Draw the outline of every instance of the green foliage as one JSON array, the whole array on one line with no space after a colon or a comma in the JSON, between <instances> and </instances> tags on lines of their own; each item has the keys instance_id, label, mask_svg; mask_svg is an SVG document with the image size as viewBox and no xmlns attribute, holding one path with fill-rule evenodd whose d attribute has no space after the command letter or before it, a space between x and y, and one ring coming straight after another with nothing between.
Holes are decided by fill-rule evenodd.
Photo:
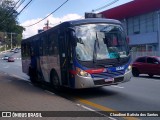
<instances>
[{"instance_id":1,"label":"green foliage","mask_svg":"<svg viewBox=\"0 0 160 120\"><path fill-rule=\"evenodd\" d=\"M24 29L22 26L18 25L17 17L18 13L15 9L15 4L14 0L1 0L0 3L0 32L3 32L5 34L6 38L6 40L5 40L8 45L9 45L9 40L10 42L11 37L10 33L12 32L13 33L17 33L13 35L13 43L17 45L17 44L19 45L22 38L22 33ZM0 38L1 38L0 40L2 41L4 37L4 35L0 34Z\"/></svg>"}]
</instances>

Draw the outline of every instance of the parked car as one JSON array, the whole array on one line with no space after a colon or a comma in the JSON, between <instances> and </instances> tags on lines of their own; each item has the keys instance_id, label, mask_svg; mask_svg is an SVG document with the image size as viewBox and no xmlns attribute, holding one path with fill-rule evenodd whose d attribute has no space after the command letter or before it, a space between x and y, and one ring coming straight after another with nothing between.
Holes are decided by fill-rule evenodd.
<instances>
[{"instance_id":1,"label":"parked car","mask_svg":"<svg viewBox=\"0 0 160 120\"><path fill-rule=\"evenodd\" d=\"M10 52L14 52L14 48L13 47L10 51Z\"/></svg>"},{"instance_id":2,"label":"parked car","mask_svg":"<svg viewBox=\"0 0 160 120\"><path fill-rule=\"evenodd\" d=\"M143 57L139 57L133 62L132 67L132 73L134 77L138 77L140 73L141 74L147 74L151 77L153 77L153 75L160 75L160 57L156 56L141 56Z\"/></svg>"},{"instance_id":3,"label":"parked car","mask_svg":"<svg viewBox=\"0 0 160 120\"><path fill-rule=\"evenodd\" d=\"M14 62L14 57L9 57L8 60L8 62Z\"/></svg>"},{"instance_id":4,"label":"parked car","mask_svg":"<svg viewBox=\"0 0 160 120\"><path fill-rule=\"evenodd\" d=\"M18 53L18 52L17 48L15 51L14 49L14 53Z\"/></svg>"},{"instance_id":5,"label":"parked car","mask_svg":"<svg viewBox=\"0 0 160 120\"><path fill-rule=\"evenodd\" d=\"M8 60L9 56L5 55L3 58L3 60Z\"/></svg>"}]
</instances>

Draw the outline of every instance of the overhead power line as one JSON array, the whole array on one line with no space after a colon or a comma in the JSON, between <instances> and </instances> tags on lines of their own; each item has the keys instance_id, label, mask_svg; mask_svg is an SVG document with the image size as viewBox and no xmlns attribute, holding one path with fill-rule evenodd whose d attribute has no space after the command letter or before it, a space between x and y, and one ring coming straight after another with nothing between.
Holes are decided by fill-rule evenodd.
<instances>
[{"instance_id":1,"label":"overhead power line","mask_svg":"<svg viewBox=\"0 0 160 120\"><path fill-rule=\"evenodd\" d=\"M20 15L23 10L34 0L30 0L21 10L17 15L17 16Z\"/></svg>"},{"instance_id":2,"label":"overhead power line","mask_svg":"<svg viewBox=\"0 0 160 120\"><path fill-rule=\"evenodd\" d=\"M22 0L21 2L17 7L16 6L19 2L21 0L17 0L19 1L15 4L14 8L12 8L12 13L8 14L0 24L2 24L7 18L8 20L8 16L9 18L12 14L13 15L15 6L16 8L15 11L16 10L23 4L25 0ZM18 12L18 15L17 13L16 17L21 14L21 12L34 0L30 0L21 10L22 11ZM2 26L4 26L3 24Z\"/></svg>"},{"instance_id":3,"label":"overhead power line","mask_svg":"<svg viewBox=\"0 0 160 120\"><path fill-rule=\"evenodd\" d=\"M26 1L24 0L22 0L16 8L16 10Z\"/></svg>"},{"instance_id":4,"label":"overhead power line","mask_svg":"<svg viewBox=\"0 0 160 120\"><path fill-rule=\"evenodd\" d=\"M15 4L13 8L12 7L12 12L16 6L20 1L21 0L18 0Z\"/></svg>"},{"instance_id":5,"label":"overhead power line","mask_svg":"<svg viewBox=\"0 0 160 120\"><path fill-rule=\"evenodd\" d=\"M20 1L21 0L18 0L15 4L11 9L11 12L5 15L1 23L0 24L2 24L5 20L5 19L10 17L11 16L12 16L15 11L14 10L16 6Z\"/></svg>"},{"instance_id":6,"label":"overhead power line","mask_svg":"<svg viewBox=\"0 0 160 120\"><path fill-rule=\"evenodd\" d=\"M120 0L115 0L111 2L106 5L101 7L94 10L91 11L94 12L95 12L105 8L117 2L118 1Z\"/></svg>"},{"instance_id":7,"label":"overhead power line","mask_svg":"<svg viewBox=\"0 0 160 120\"><path fill-rule=\"evenodd\" d=\"M25 27L30 27L35 25L39 23L47 18L58 10L65 4L70 0L66 0L66 1L53 11L48 15L42 19L35 23L27 26L22 26Z\"/></svg>"}]
</instances>

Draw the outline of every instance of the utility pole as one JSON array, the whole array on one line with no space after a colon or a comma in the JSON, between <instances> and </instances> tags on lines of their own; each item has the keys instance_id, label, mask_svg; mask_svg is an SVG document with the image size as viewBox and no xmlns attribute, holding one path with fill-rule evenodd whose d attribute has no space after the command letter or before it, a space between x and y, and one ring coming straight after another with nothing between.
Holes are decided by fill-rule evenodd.
<instances>
[{"instance_id":1,"label":"utility pole","mask_svg":"<svg viewBox=\"0 0 160 120\"><path fill-rule=\"evenodd\" d=\"M47 27L47 31L49 26L49 21L47 19L47 25L46 23Z\"/></svg>"},{"instance_id":2,"label":"utility pole","mask_svg":"<svg viewBox=\"0 0 160 120\"><path fill-rule=\"evenodd\" d=\"M45 23L46 27L46 30L50 29L49 28L49 21L48 19L46 25Z\"/></svg>"},{"instance_id":3,"label":"utility pole","mask_svg":"<svg viewBox=\"0 0 160 120\"><path fill-rule=\"evenodd\" d=\"M11 39L10 47L11 45L11 50L13 46L12 43L13 39L13 35L17 33L14 33L10 32L12 33L8 33L6 34L11 34L10 38L11 37L10 41Z\"/></svg>"},{"instance_id":4,"label":"utility pole","mask_svg":"<svg viewBox=\"0 0 160 120\"><path fill-rule=\"evenodd\" d=\"M157 12L158 16L157 14L158 20L158 31L157 29L158 33L158 52L160 56L160 10L158 11Z\"/></svg>"},{"instance_id":5,"label":"utility pole","mask_svg":"<svg viewBox=\"0 0 160 120\"><path fill-rule=\"evenodd\" d=\"M5 52L6 50L6 40L7 36L5 34L4 38L5 42Z\"/></svg>"},{"instance_id":6,"label":"utility pole","mask_svg":"<svg viewBox=\"0 0 160 120\"><path fill-rule=\"evenodd\" d=\"M12 31L11 33L11 50L12 48Z\"/></svg>"}]
</instances>

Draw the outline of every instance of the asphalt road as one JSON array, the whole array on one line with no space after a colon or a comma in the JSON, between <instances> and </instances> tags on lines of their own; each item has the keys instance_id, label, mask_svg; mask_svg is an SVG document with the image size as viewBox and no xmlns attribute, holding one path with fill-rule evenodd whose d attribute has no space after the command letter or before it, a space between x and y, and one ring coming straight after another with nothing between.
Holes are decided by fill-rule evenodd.
<instances>
[{"instance_id":1,"label":"asphalt road","mask_svg":"<svg viewBox=\"0 0 160 120\"><path fill-rule=\"evenodd\" d=\"M146 111L150 113L153 113L153 111L160 111L160 82L160 76L156 76L152 78L150 78L146 75L142 75L142 76L135 78L137 77L132 77L131 81L127 83L125 83L115 86L107 86L100 88L92 89L76 90L72 90L68 89L58 94L61 96L75 102L84 104L92 110L103 111L107 110L110 111L117 111L121 112L126 111L132 111L136 114L136 111ZM17 60L13 63L9 63L3 60L1 60L0 65L0 71L3 71L9 74L12 74L19 77L19 78L23 78L24 80L28 80L27 76L21 72L21 59ZM155 120L159 120L160 118L158 117L143 117L133 116L132 118L130 117L125 119L130 119ZM15 56L20 59L20 53L13 54L13 56ZM116 117L116 119L120 119L118 118Z\"/></svg>"},{"instance_id":2,"label":"asphalt road","mask_svg":"<svg viewBox=\"0 0 160 120\"><path fill-rule=\"evenodd\" d=\"M22 78L26 80L30 79L29 78L27 75L22 72L21 56L20 50L18 53L17 53L10 52L2 53L0 55L0 64L1 68L0 66L0 71L4 71L7 75L7 73L17 77ZM3 60L3 58L5 55L9 56L13 56L15 58L15 62L7 62L7 60Z\"/></svg>"}]
</instances>

